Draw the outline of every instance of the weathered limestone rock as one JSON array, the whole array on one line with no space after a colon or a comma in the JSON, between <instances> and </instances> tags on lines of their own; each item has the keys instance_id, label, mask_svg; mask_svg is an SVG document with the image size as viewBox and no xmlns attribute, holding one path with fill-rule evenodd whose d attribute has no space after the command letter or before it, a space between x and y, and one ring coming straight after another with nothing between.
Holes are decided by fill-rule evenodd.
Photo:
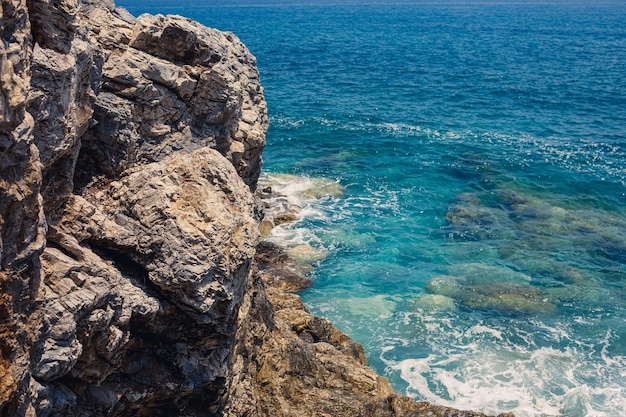
<instances>
[{"instance_id":1,"label":"weathered limestone rock","mask_svg":"<svg viewBox=\"0 0 626 417\"><path fill-rule=\"evenodd\" d=\"M230 163L215 150L204 148L189 154L172 155L162 161L132 170L107 187L86 190L85 197L73 196L68 203L63 217L49 234L50 243L43 256L44 283L39 299L43 306L34 316L33 325L41 336L34 357L34 375L39 385L37 415L101 415L126 415L132 412L165 415L188 407L190 399L215 412L219 410L220 398L230 374L229 367L237 316L254 253L257 230L251 194ZM59 391L74 394L59 397Z\"/></svg>"},{"instance_id":2,"label":"weathered limestone rock","mask_svg":"<svg viewBox=\"0 0 626 417\"><path fill-rule=\"evenodd\" d=\"M31 33L26 2L21 0L3 0L2 5L2 15L0 15L2 43L0 43L0 85L1 89L0 100L0 126L3 136L1 144L3 151L10 146L4 136L23 121L27 94L30 82L29 71L31 59L31 55L28 47L31 42Z\"/></svg>"},{"instance_id":3,"label":"weathered limestone rock","mask_svg":"<svg viewBox=\"0 0 626 417\"><path fill-rule=\"evenodd\" d=\"M3 0L0 18L0 327L0 413L9 415L18 411L21 396L28 391L28 365L29 343L25 317L28 313L28 301L32 292L36 288L39 277L39 255L45 244L46 227L40 193L42 178L38 151L33 142L33 119L26 109L27 92L30 85L30 66L32 58L30 47L32 38L26 0Z\"/></svg>"},{"instance_id":4,"label":"weathered limestone rock","mask_svg":"<svg viewBox=\"0 0 626 417\"><path fill-rule=\"evenodd\" d=\"M121 248L132 248L131 258L147 270L149 279L164 292L176 297L176 304L201 323L210 323L217 327L227 326L237 312L232 307L233 298L241 298L254 252L258 230L253 211L254 205L251 194L231 165L215 149L203 148L190 154L182 153L172 155L160 162L141 167L109 185L106 195L99 201L100 191L92 197L119 226L106 231L96 239ZM122 228L133 232L122 233ZM226 328L226 333L234 330Z\"/></svg>"},{"instance_id":5,"label":"weathered limestone rock","mask_svg":"<svg viewBox=\"0 0 626 417\"><path fill-rule=\"evenodd\" d=\"M0 226L1 230L0 313L0 415L170 415L195 408L216 414L224 402L230 370L238 308L242 301L258 233L250 188L256 185L267 123L266 110L253 57L233 35L222 34L179 17L144 18L144 25L108 1L91 0L30 1L2 0L0 54ZM189 51L190 64L172 62L149 54L155 47L175 50L162 39L146 37L144 31L160 25L167 30L172 24L198 36L198 50ZM216 98L210 108L224 116L208 120L206 105L210 95ZM133 85L121 93L117 85L127 71ZM120 147L115 132L131 132ZM111 106L109 114L102 110L120 101L127 107ZM145 52L127 45L134 39ZM228 159L206 146L218 148Z\"/></svg>"},{"instance_id":6,"label":"weathered limestone rock","mask_svg":"<svg viewBox=\"0 0 626 417\"><path fill-rule=\"evenodd\" d=\"M42 47L38 42L34 45L33 54L31 86L28 96L28 110L35 120L34 133L35 143L38 147L43 168L43 180L42 191L48 223L54 223L63 210L63 206L72 191L75 166L81 144L80 139L89 126L101 75L102 60L101 51L91 43L84 33L76 33L74 37L64 43L64 47L59 49L68 51L62 52ZM45 31L38 36L42 42L53 35ZM56 40L51 40L47 43L54 44ZM65 32L64 38L71 37Z\"/></svg>"},{"instance_id":7,"label":"weathered limestone rock","mask_svg":"<svg viewBox=\"0 0 626 417\"><path fill-rule=\"evenodd\" d=\"M77 26L76 17L78 6L78 0L63 0L59 1L47 0L27 0L34 41L43 48L53 50L63 54L69 53Z\"/></svg>"},{"instance_id":8,"label":"weathered limestone rock","mask_svg":"<svg viewBox=\"0 0 626 417\"><path fill-rule=\"evenodd\" d=\"M0 205L2 224L1 266L3 270L18 261L28 259L34 241L40 249L44 244L40 239L42 230L39 190L41 183L41 169L38 151L33 145L33 118L26 111L26 99L30 81L30 67L32 55L29 49L31 42L30 28L25 1L2 1L2 13L0 20L2 41L0 47L0 184L3 195Z\"/></svg>"},{"instance_id":9,"label":"weathered limestone rock","mask_svg":"<svg viewBox=\"0 0 626 417\"><path fill-rule=\"evenodd\" d=\"M177 16L143 15L136 19L115 10L103 16L103 9L85 7L86 12L98 22L92 29L90 37L105 47L102 90L95 107L97 123L85 136L81 156L81 177L83 184L100 175L115 176L133 164L157 161L176 151L188 152L206 146L217 149L230 161L247 184L254 190L260 172L261 151L264 146L267 127L267 113L254 58L240 41L232 34L209 29L188 19Z\"/></svg>"}]
</instances>

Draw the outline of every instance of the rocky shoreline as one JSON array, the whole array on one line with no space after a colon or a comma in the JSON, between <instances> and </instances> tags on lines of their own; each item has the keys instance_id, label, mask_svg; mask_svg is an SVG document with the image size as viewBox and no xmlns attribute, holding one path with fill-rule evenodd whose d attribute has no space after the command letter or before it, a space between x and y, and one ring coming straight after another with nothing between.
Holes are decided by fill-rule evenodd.
<instances>
[{"instance_id":1,"label":"rocky shoreline","mask_svg":"<svg viewBox=\"0 0 626 417\"><path fill-rule=\"evenodd\" d=\"M312 270L309 263L292 258L284 247L262 239L257 246L255 266L246 299L240 311L240 324L235 356L235 377L225 415L230 417L241 416L361 416L416 417L421 416L444 417L486 417L480 412L462 411L418 401L395 394L387 379L379 375L368 367L363 347L336 328L328 320L311 315L296 292L313 284L305 275ZM263 206L269 211L263 219L275 226L295 218L298 210L282 195L268 187L261 192ZM498 417L514 417L512 413L503 413Z\"/></svg>"},{"instance_id":2,"label":"rocky shoreline","mask_svg":"<svg viewBox=\"0 0 626 417\"><path fill-rule=\"evenodd\" d=\"M367 368L363 348L323 319L310 315L299 297L290 292L311 284L301 266L278 247L258 240L263 228L263 210L253 195L260 173L268 117L254 57L233 34L216 31L179 16L132 16L108 0L2 0L0 77L0 416L460 416L479 416L394 395L387 380Z\"/></svg>"}]
</instances>

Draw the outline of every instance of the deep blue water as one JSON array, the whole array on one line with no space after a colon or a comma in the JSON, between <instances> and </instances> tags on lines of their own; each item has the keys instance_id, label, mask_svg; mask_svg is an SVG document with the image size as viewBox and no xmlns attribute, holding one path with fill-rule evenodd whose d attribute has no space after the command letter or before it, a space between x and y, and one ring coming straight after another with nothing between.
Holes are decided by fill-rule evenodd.
<instances>
[{"instance_id":1,"label":"deep blue water","mask_svg":"<svg viewBox=\"0 0 626 417\"><path fill-rule=\"evenodd\" d=\"M597 5L548 2L364 4L360 2L329 2L305 5L234 2L118 0L135 15L143 12L184 14L209 26L235 32L257 57L270 114L270 127L264 159L266 172L291 174L264 178L304 207L298 222L275 229L275 238L289 245L310 244L315 250L314 286L302 295L312 312L326 317L365 346L371 366L390 379L396 390L420 400L496 414L511 410L519 416L626 416L626 42L626 2Z\"/></svg>"}]
</instances>

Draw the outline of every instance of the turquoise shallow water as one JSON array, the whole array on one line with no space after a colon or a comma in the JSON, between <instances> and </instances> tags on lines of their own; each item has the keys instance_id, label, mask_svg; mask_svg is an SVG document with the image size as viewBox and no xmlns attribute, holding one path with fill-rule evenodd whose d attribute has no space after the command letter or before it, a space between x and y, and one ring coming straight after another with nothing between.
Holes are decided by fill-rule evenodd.
<instances>
[{"instance_id":1,"label":"turquoise shallow water","mask_svg":"<svg viewBox=\"0 0 626 417\"><path fill-rule=\"evenodd\" d=\"M215 28L234 31L257 57L269 107L271 124L264 158L266 171L292 174L283 186L286 193L304 207L298 222L275 230L275 238L291 245L307 243L326 252L313 274L315 285L303 294L307 305L365 345L371 366L388 377L397 390L424 401L493 413L512 411L519 416L626 416L626 140L626 5L622 3L595 5L552 3L456 3L368 4L332 2L302 5L289 4L203 3L196 1L126 1L117 1L136 15L144 11L183 14Z\"/></svg>"}]
</instances>

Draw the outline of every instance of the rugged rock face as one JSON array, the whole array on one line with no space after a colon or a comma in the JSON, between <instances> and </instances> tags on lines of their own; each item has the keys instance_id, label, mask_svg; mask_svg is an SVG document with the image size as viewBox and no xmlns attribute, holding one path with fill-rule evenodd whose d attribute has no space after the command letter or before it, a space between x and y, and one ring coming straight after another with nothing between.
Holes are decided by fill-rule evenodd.
<instances>
[{"instance_id":1,"label":"rugged rock face","mask_svg":"<svg viewBox=\"0 0 626 417\"><path fill-rule=\"evenodd\" d=\"M0 260L0 404L17 403L20 395L28 390L28 332L25 324L30 305L29 300L39 281L39 256L45 244L46 227L40 191L42 180L39 152L35 145L33 136L34 120L26 110L26 100L30 84L30 70L32 59L31 45L32 41L31 29L25 2L16 0L11 2L3 1L0 19L0 104L0 191L0 225L1 229Z\"/></svg>"},{"instance_id":2,"label":"rugged rock face","mask_svg":"<svg viewBox=\"0 0 626 417\"><path fill-rule=\"evenodd\" d=\"M256 188L268 119L254 59L234 35L213 31L181 17L147 16L136 19L105 1L44 1L2 0L0 171L1 278L0 415L165 415L218 413L224 404L230 379L238 310L242 302L252 264L258 232L251 189Z\"/></svg>"},{"instance_id":3,"label":"rugged rock face","mask_svg":"<svg viewBox=\"0 0 626 417\"><path fill-rule=\"evenodd\" d=\"M176 154L123 175L104 189L69 198L63 218L49 235L49 243L42 256L44 276L43 301L45 308L37 311L32 329L41 336L34 349L33 373L38 385L38 413L76 415L79 411L89 415L130 415L137 412L153 415L173 415L188 407L190 398L205 410L217 411L229 377L229 362L234 341L235 319L250 269L257 234L250 193L229 163L215 150L204 148L189 154Z\"/></svg>"},{"instance_id":4,"label":"rugged rock face","mask_svg":"<svg viewBox=\"0 0 626 417\"><path fill-rule=\"evenodd\" d=\"M94 118L99 123L87 132L81 157L80 178L83 184L98 175L113 176L135 164L158 161L174 152L182 150L187 152L207 146L218 150L233 164L244 181L254 190L260 172L261 151L264 146L267 121L265 105L254 58L234 35L207 29L195 22L178 16L142 16L136 21L118 11L119 18L112 23L105 9L91 5L85 7L88 20L96 23L90 26L92 39L105 47L102 86L95 108Z\"/></svg>"},{"instance_id":5,"label":"rugged rock face","mask_svg":"<svg viewBox=\"0 0 626 417\"><path fill-rule=\"evenodd\" d=\"M142 16L136 19L107 0L2 0L0 61L0 416L165 416L424 415L478 416L428 405L393 395L387 381L365 366L363 349L325 320L309 315L298 297L282 291L311 283L293 272L294 263L281 255L256 255L260 215L252 195L259 175L268 119L254 58L234 35L211 30L180 16Z\"/></svg>"}]
</instances>

